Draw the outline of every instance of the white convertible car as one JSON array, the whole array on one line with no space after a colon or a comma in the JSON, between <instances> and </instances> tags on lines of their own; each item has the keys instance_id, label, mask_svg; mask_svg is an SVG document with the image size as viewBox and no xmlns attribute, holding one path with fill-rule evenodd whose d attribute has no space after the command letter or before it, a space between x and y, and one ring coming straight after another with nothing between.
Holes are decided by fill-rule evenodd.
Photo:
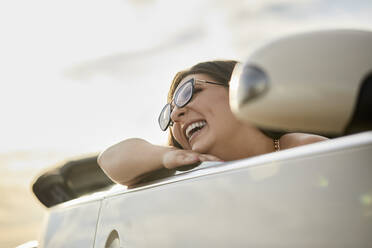
<instances>
[{"instance_id":1,"label":"white convertible car","mask_svg":"<svg viewBox=\"0 0 372 248\"><path fill-rule=\"evenodd\" d=\"M134 247L325 247L372 247L372 130L372 93L372 32L352 30L330 30L299 34L282 38L264 45L249 56L243 64L236 67L232 76L230 94L231 107L237 117L255 124L265 130L277 132L291 132L298 131L322 134L333 138L327 141L227 163L206 163L187 171L180 171L169 177L165 171L156 173L144 183L130 189L112 183L97 166L95 157L71 162L60 168L41 175L33 185L34 193L44 205L50 208L44 234L38 242L38 247L54 248L65 247L119 248Z\"/></svg>"}]
</instances>

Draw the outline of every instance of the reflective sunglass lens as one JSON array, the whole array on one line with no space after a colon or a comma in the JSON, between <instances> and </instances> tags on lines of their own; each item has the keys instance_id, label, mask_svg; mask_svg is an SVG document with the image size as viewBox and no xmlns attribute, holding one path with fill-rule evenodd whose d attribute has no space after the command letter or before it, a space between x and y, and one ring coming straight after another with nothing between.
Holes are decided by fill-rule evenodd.
<instances>
[{"instance_id":1,"label":"reflective sunglass lens","mask_svg":"<svg viewBox=\"0 0 372 248\"><path fill-rule=\"evenodd\" d=\"M194 79L191 79L184 84L179 88L175 94L174 100L174 104L178 107L181 108L183 107L191 100L193 92L193 85ZM171 111L172 111L170 102L163 107L163 108L159 116L158 121L160 127L164 132L172 122L171 121Z\"/></svg>"},{"instance_id":2,"label":"reflective sunglass lens","mask_svg":"<svg viewBox=\"0 0 372 248\"><path fill-rule=\"evenodd\" d=\"M168 128L170 121L171 106L170 104L166 104L162 110L159 116L158 120L160 128L164 131Z\"/></svg>"},{"instance_id":3,"label":"reflective sunglass lens","mask_svg":"<svg viewBox=\"0 0 372 248\"><path fill-rule=\"evenodd\" d=\"M193 86L192 81L190 81L186 83L179 88L175 96L174 101L176 105L176 106L181 107L185 106L190 100L192 96L192 94Z\"/></svg>"}]
</instances>

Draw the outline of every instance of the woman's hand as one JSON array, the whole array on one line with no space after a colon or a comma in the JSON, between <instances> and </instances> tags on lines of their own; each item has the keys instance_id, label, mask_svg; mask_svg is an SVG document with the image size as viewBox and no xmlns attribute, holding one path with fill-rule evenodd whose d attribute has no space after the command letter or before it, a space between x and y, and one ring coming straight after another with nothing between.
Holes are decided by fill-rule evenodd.
<instances>
[{"instance_id":1,"label":"woman's hand","mask_svg":"<svg viewBox=\"0 0 372 248\"><path fill-rule=\"evenodd\" d=\"M181 166L194 164L199 162L210 161L223 161L215 156L208 154L202 154L189 150L185 150L175 149L165 153L163 156L163 164L165 168L169 169L173 169Z\"/></svg>"}]
</instances>

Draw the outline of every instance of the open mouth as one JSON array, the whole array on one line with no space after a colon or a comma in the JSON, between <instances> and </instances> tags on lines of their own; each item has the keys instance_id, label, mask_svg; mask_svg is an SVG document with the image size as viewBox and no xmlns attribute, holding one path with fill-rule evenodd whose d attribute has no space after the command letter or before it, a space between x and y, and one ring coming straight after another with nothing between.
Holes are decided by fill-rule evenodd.
<instances>
[{"instance_id":1,"label":"open mouth","mask_svg":"<svg viewBox=\"0 0 372 248\"><path fill-rule=\"evenodd\" d=\"M207 124L206 121L198 121L193 123L188 126L185 133L187 138L189 142L193 136L197 133Z\"/></svg>"}]
</instances>

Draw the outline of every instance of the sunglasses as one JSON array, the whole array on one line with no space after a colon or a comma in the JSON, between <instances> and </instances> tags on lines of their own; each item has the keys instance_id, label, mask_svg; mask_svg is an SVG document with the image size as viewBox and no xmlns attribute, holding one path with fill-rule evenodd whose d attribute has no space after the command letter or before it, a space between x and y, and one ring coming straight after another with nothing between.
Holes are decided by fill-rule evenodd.
<instances>
[{"instance_id":1,"label":"sunglasses","mask_svg":"<svg viewBox=\"0 0 372 248\"><path fill-rule=\"evenodd\" d=\"M219 85L227 87L228 86L222 83L221 83L192 78L186 82L175 92L173 100L172 99L171 103L167 103L163 108L158 118L158 122L161 129L161 130L165 131L168 127L173 125L173 121L171 119L171 114L173 110L172 102L179 108L182 108L186 106L191 100L193 96L195 89L195 84L196 82L213 84L215 85Z\"/></svg>"}]
</instances>

